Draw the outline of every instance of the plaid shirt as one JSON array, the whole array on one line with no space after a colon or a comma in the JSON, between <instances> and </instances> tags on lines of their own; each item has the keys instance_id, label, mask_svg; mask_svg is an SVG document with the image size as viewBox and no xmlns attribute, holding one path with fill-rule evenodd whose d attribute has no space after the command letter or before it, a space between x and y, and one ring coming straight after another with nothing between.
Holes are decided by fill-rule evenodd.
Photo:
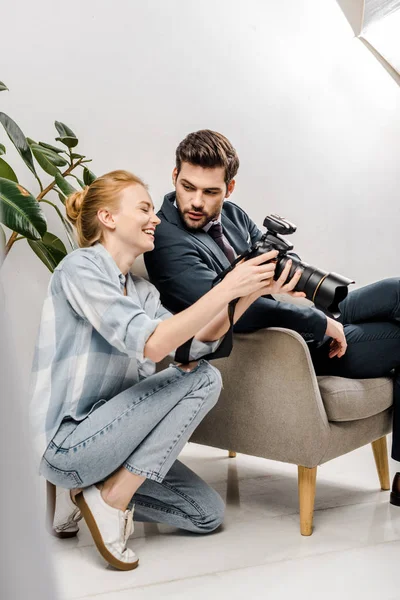
<instances>
[{"instance_id":1,"label":"plaid shirt","mask_svg":"<svg viewBox=\"0 0 400 600\"><path fill-rule=\"evenodd\" d=\"M172 316L161 304L158 290L147 281L130 273L125 277L103 245L98 243L91 247L75 250L60 263L52 275L42 313L32 370L31 390L32 398L30 411L36 447L41 457L64 418L68 416L81 421L90 413L96 403L108 400L155 372L155 364L143 355L146 342L161 321ZM194 360L215 350L220 341L205 343L193 340L189 359ZM127 296L123 295L126 283Z\"/></svg>"}]
</instances>

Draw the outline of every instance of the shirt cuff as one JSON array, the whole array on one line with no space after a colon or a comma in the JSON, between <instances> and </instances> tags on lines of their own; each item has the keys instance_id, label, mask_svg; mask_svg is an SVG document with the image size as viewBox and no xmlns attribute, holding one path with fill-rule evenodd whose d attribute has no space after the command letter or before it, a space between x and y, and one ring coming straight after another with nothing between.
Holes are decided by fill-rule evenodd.
<instances>
[{"instance_id":1,"label":"shirt cuff","mask_svg":"<svg viewBox=\"0 0 400 600\"><path fill-rule=\"evenodd\" d=\"M313 313L316 318L316 324L315 328L313 332L313 337L315 341L319 342L323 340L324 338L327 326L327 318L325 314L318 310L318 313Z\"/></svg>"},{"instance_id":2,"label":"shirt cuff","mask_svg":"<svg viewBox=\"0 0 400 600\"><path fill-rule=\"evenodd\" d=\"M200 359L203 356L215 352L222 342L223 337L213 342L202 342L194 338L193 338L189 354L189 358L191 361Z\"/></svg>"}]
</instances>

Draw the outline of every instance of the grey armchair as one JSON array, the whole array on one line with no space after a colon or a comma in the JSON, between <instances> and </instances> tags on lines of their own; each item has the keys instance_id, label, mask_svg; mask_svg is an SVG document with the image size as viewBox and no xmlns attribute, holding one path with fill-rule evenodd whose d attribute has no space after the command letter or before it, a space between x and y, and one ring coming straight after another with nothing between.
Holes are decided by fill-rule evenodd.
<instances>
[{"instance_id":1,"label":"grey armchair","mask_svg":"<svg viewBox=\"0 0 400 600\"><path fill-rule=\"evenodd\" d=\"M229 450L232 457L238 452L297 465L300 512L300 530L302 535L311 535L312 529L317 466L371 442L382 490L390 488L386 436L391 429L392 420L393 382L390 378L355 380L330 376L316 377L307 345L298 333L287 329L271 328L248 334L236 334L232 355L215 363L222 374L224 385L219 401L193 434L191 441Z\"/></svg>"}]
</instances>

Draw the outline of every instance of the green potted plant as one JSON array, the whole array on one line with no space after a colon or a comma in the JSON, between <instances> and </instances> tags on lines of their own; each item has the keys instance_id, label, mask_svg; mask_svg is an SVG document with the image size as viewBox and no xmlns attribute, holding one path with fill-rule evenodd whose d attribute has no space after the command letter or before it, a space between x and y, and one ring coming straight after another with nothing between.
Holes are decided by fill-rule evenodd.
<instances>
[{"instance_id":1,"label":"green potted plant","mask_svg":"<svg viewBox=\"0 0 400 600\"><path fill-rule=\"evenodd\" d=\"M71 183L72 177L82 188L91 183L96 177L85 165L92 160L77 152L78 138L69 127L58 121L54 123L59 136L55 138L61 145L54 145L27 138L17 124L6 113L0 112L0 120L10 140L17 150L25 164L37 181L39 191L35 195L19 183L16 173L4 158L6 147L0 142L0 222L12 231L8 238L4 229L0 224L0 242L4 261L15 243L24 240L51 272L68 252L64 243L47 229L47 221L41 205L45 202L54 209L62 222L71 250L76 247L71 226L64 216L63 205L67 196L77 190ZM51 191L57 192L61 205L50 200L48 196ZM0 91L8 90L5 84L0 81ZM52 180L43 182L42 170L47 178L50 176ZM82 169L81 178L76 175L76 168Z\"/></svg>"}]
</instances>

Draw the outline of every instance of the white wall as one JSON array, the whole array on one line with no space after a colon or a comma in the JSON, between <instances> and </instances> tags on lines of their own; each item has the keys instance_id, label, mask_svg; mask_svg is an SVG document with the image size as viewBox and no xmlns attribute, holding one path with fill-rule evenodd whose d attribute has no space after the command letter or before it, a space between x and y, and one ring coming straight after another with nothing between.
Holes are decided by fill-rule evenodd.
<instances>
[{"instance_id":1,"label":"white wall","mask_svg":"<svg viewBox=\"0 0 400 600\"><path fill-rule=\"evenodd\" d=\"M0 93L0 109L10 114L30 137L49 141L54 138L53 120L59 119L73 128L81 140L81 149L94 158L93 169L98 175L115 168L129 168L149 182L156 206L169 189L176 145L188 132L205 127L221 131L231 139L240 154L241 166L233 199L247 210L259 225L269 211L278 211L299 225L294 240L296 248L310 263L354 277L359 284L398 274L400 242L398 233L400 173L400 89L353 33L335 0L159 0L71 1L63 4L40 0L33 3L15 0L3 15L1 43L3 60L0 77L12 91ZM26 381L41 306L49 274L23 242L16 243L3 268L8 315L17 340L22 382ZM24 166L14 154L11 159L26 186L32 184ZM51 218L50 231L59 232L57 221Z\"/></svg>"}]
</instances>

